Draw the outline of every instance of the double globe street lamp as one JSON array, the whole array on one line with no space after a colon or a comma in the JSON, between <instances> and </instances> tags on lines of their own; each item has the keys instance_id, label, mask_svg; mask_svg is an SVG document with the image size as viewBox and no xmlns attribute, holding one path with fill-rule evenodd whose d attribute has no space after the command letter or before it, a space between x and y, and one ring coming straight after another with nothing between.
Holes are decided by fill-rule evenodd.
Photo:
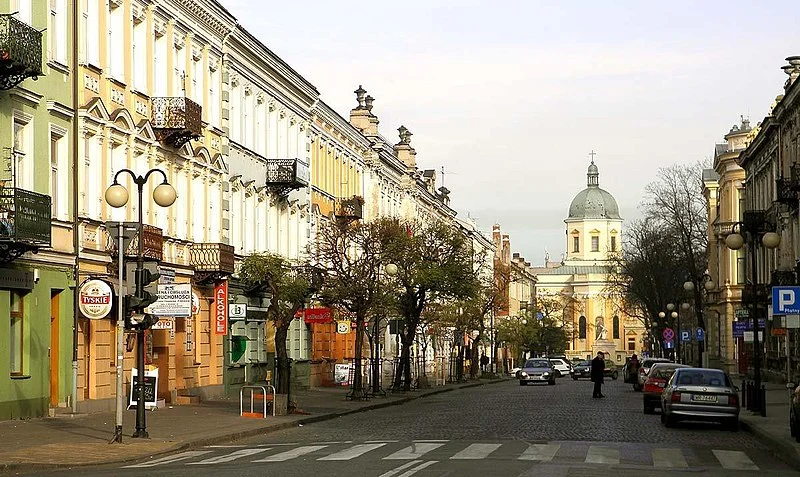
<instances>
[{"instance_id":1,"label":"double globe street lamp","mask_svg":"<svg viewBox=\"0 0 800 477\"><path fill-rule=\"evenodd\" d=\"M760 368L761 364L761 350L759 336L758 298L756 250L759 245L770 250L777 248L780 244L781 239L779 234L769 229L773 226L767 221L766 212L762 210L753 210L744 212L744 221L732 224L732 232L725 239L726 246L732 250L738 250L742 248L746 239L748 243L749 253L751 257L751 275L749 299L750 303L753 332L753 352L754 384L758 401L756 408L759 409L764 403L760 402L761 376Z\"/></svg>"},{"instance_id":2,"label":"double globe street lamp","mask_svg":"<svg viewBox=\"0 0 800 477\"><path fill-rule=\"evenodd\" d=\"M675 341L675 351L674 351L676 358L680 355L680 337L678 336L680 332L680 326L679 315L677 311L675 311L676 307L673 303L666 304L667 312L662 311L658 313L659 318L664 322L664 327L665 329L670 325L677 319L677 325L678 331L674 332L673 338ZM669 323L664 321L668 315L671 319Z\"/></svg>"},{"instance_id":3,"label":"double globe street lamp","mask_svg":"<svg viewBox=\"0 0 800 477\"><path fill-rule=\"evenodd\" d=\"M690 278L683 285L684 290L691 295L695 303L695 309L697 321L697 327L705 333L705 327L703 298L700 288L695 285L694 279ZM703 274L697 281L698 283L702 282L706 295L715 289L716 285L708 274ZM702 340L698 339L698 367L703 367L703 354L705 347L705 335ZM684 303L686 311L692 306L688 303Z\"/></svg>"},{"instance_id":4,"label":"double globe street lamp","mask_svg":"<svg viewBox=\"0 0 800 477\"><path fill-rule=\"evenodd\" d=\"M175 189L169 183L165 172L159 169L151 169L144 175L138 175L128 169L122 169L114 175L113 184L105 191L105 200L111 207L120 208L128 204L129 194L126 188L118 182L119 176L124 173L128 173L137 187L138 195L138 244L135 279L135 297L140 304L146 299L143 280L144 262L143 207L143 189L149 178L154 173L159 173L164 180L153 191L153 199L156 204L162 207L169 207L175 202L177 195ZM132 437L145 438L149 437L146 430L145 413L145 387L144 383L145 349L145 331L143 326L138 326L137 331L137 359L138 379L136 417L136 430ZM141 307L135 312L144 313L144 309ZM119 253L124 255L124 250L119 249Z\"/></svg>"}]
</instances>

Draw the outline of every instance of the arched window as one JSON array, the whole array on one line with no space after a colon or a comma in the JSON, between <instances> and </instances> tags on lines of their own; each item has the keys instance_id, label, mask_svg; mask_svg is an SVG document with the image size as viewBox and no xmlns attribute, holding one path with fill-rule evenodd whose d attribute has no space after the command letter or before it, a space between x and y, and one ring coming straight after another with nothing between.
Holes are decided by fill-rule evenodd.
<instances>
[{"instance_id":1,"label":"arched window","mask_svg":"<svg viewBox=\"0 0 800 477\"><path fill-rule=\"evenodd\" d=\"M613 320L613 339L619 339L620 335L620 328L619 317L614 315Z\"/></svg>"},{"instance_id":2,"label":"arched window","mask_svg":"<svg viewBox=\"0 0 800 477\"><path fill-rule=\"evenodd\" d=\"M586 339L587 328L586 317L584 316L580 316L579 319L579 339Z\"/></svg>"}]
</instances>

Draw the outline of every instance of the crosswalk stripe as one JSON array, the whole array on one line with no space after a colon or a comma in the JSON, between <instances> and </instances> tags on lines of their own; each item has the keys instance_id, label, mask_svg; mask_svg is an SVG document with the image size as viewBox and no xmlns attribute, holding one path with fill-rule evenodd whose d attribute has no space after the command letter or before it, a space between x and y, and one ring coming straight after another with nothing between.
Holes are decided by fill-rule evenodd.
<instances>
[{"instance_id":1,"label":"crosswalk stripe","mask_svg":"<svg viewBox=\"0 0 800 477\"><path fill-rule=\"evenodd\" d=\"M687 468L688 466L687 462L681 450L677 448L654 448L652 451L653 466L658 467L674 467Z\"/></svg>"},{"instance_id":2,"label":"crosswalk stripe","mask_svg":"<svg viewBox=\"0 0 800 477\"><path fill-rule=\"evenodd\" d=\"M420 464L415 468L410 469L402 474L401 474L397 477L409 477L421 470L430 466L437 463L439 461L428 461Z\"/></svg>"},{"instance_id":3,"label":"crosswalk stripe","mask_svg":"<svg viewBox=\"0 0 800 477\"><path fill-rule=\"evenodd\" d=\"M371 444L363 444L355 445L349 448L333 454L317 459L323 461L331 460L334 461L349 460L360 456L370 451L386 445L386 443L375 443Z\"/></svg>"},{"instance_id":4,"label":"crosswalk stripe","mask_svg":"<svg viewBox=\"0 0 800 477\"><path fill-rule=\"evenodd\" d=\"M502 445L500 444L472 444L455 455L449 458L454 460L465 459L463 460L474 459L483 459L496 450Z\"/></svg>"},{"instance_id":5,"label":"crosswalk stripe","mask_svg":"<svg viewBox=\"0 0 800 477\"><path fill-rule=\"evenodd\" d=\"M210 458L197 462L188 463L187 465L208 465L229 462L244 457L254 455L271 449L269 448L250 448L248 449L241 449L225 455Z\"/></svg>"},{"instance_id":6,"label":"crosswalk stripe","mask_svg":"<svg viewBox=\"0 0 800 477\"><path fill-rule=\"evenodd\" d=\"M302 455L308 454L327 447L326 445L313 445L311 446L303 446L267 457L266 458L253 461L258 463L263 462L280 462L296 458Z\"/></svg>"},{"instance_id":7,"label":"crosswalk stripe","mask_svg":"<svg viewBox=\"0 0 800 477\"><path fill-rule=\"evenodd\" d=\"M558 451L560 447L560 444L531 444L518 459L521 460L547 461L551 461Z\"/></svg>"},{"instance_id":8,"label":"crosswalk stripe","mask_svg":"<svg viewBox=\"0 0 800 477\"><path fill-rule=\"evenodd\" d=\"M382 474L378 477L392 477L404 470L408 468L423 462L419 460L414 460L401 465Z\"/></svg>"},{"instance_id":9,"label":"crosswalk stripe","mask_svg":"<svg viewBox=\"0 0 800 477\"><path fill-rule=\"evenodd\" d=\"M743 451L717 450L711 450L724 469L731 470L759 470L759 468Z\"/></svg>"},{"instance_id":10,"label":"crosswalk stripe","mask_svg":"<svg viewBox=\"0 0 800 477\"><path fill-rule=\"evenodd\" d=\"M383 458L383 460L401 460L405 459L407 460L420 458L427 453L435 449L444 445L443 443L415 443L388 456Z\"/></svg>"},{"instance_id":11,"label":"crosswalk stripe","mask_svg":"<svg viewBox=\"0 0 800 477\"><path fill-rule=\"evenodd\" d=\"M151 467L164 464L168 464L210 453L212 451L189 451L143 463L125 466L122 468L134 468Z\"/></svg>"},{"instance_id":12,"label":"crosswalk stripe","mask_svg":"<svg viewBox=\"0 0 800 477\"><path fill-rule=\"evenodd\" d=\"M590 446L584 463L616 464L619 464L620 457L618 448L599 446Z\"/></svg>"}]
</instances>

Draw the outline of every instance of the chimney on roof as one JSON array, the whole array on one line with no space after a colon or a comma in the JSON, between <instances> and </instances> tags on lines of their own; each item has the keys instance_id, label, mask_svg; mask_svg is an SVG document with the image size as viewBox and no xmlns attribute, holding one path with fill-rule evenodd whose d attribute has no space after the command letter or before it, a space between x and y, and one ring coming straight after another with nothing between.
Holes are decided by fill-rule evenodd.
<instances>
[{"instance_id":1,"label":"chimney on roof","mask_svg":"<svg viewBox=\"0 0 800 477\"><path fill-rule=\"evenodd\" d=\"M360 130L366 136L377 136L379 120L372 112L374 98L367 93L360 84L358 89L354 91L357 98L357 106L350 111L350 124Z\"/></svg>"},{"instance_id":2,"label":"chimney on roof","mask_svg":"<svg viewBox=\"0 0 800 477\"><path fill-rule=\"evenodd\" d=\"M412 134L406 127L401 125L398 129L400 141L393 147L397 158L404 163L409 170L412 170L416 168L416 152L410 144L410 138Z\"/></svg>"}]
</instances>

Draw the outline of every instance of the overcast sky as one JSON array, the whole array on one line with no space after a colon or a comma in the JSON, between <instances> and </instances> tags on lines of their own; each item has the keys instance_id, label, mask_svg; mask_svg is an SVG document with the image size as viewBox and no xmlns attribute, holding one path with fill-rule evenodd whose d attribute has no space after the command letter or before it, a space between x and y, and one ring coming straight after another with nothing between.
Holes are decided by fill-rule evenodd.
<instances>
[{"instance_id":1,"label":"overcast sky","mask_svg":"<svg viewBox=\"0 0 800 477\"><path fill-rule=\"evenodd\" d=\"M571 199L584 187L592 149L600 172L600 186L616 196L624 219L636 218L644 186L655 178L659 167L710 158L714 147L743 114L755 124L763 119L776 95L782 92L786 75L780 70L786 56L800 55L800 31L796 1L573 1L407 0L403 2L322 0L297 2L253 0L220 0L240 23L319 89L322 99L345 117L356 103L353 91L361 84L375 99L373 112L380 118L380 133L393 140L401 123L411 130L419 168L445 170L445 184L451 191L452 206L463 216L472 216L487 233L496 222L511 236L512 249L535 264L542 264L545 250L556 260L565 249L564 222Z\"/></svg>"}]
</instances>

